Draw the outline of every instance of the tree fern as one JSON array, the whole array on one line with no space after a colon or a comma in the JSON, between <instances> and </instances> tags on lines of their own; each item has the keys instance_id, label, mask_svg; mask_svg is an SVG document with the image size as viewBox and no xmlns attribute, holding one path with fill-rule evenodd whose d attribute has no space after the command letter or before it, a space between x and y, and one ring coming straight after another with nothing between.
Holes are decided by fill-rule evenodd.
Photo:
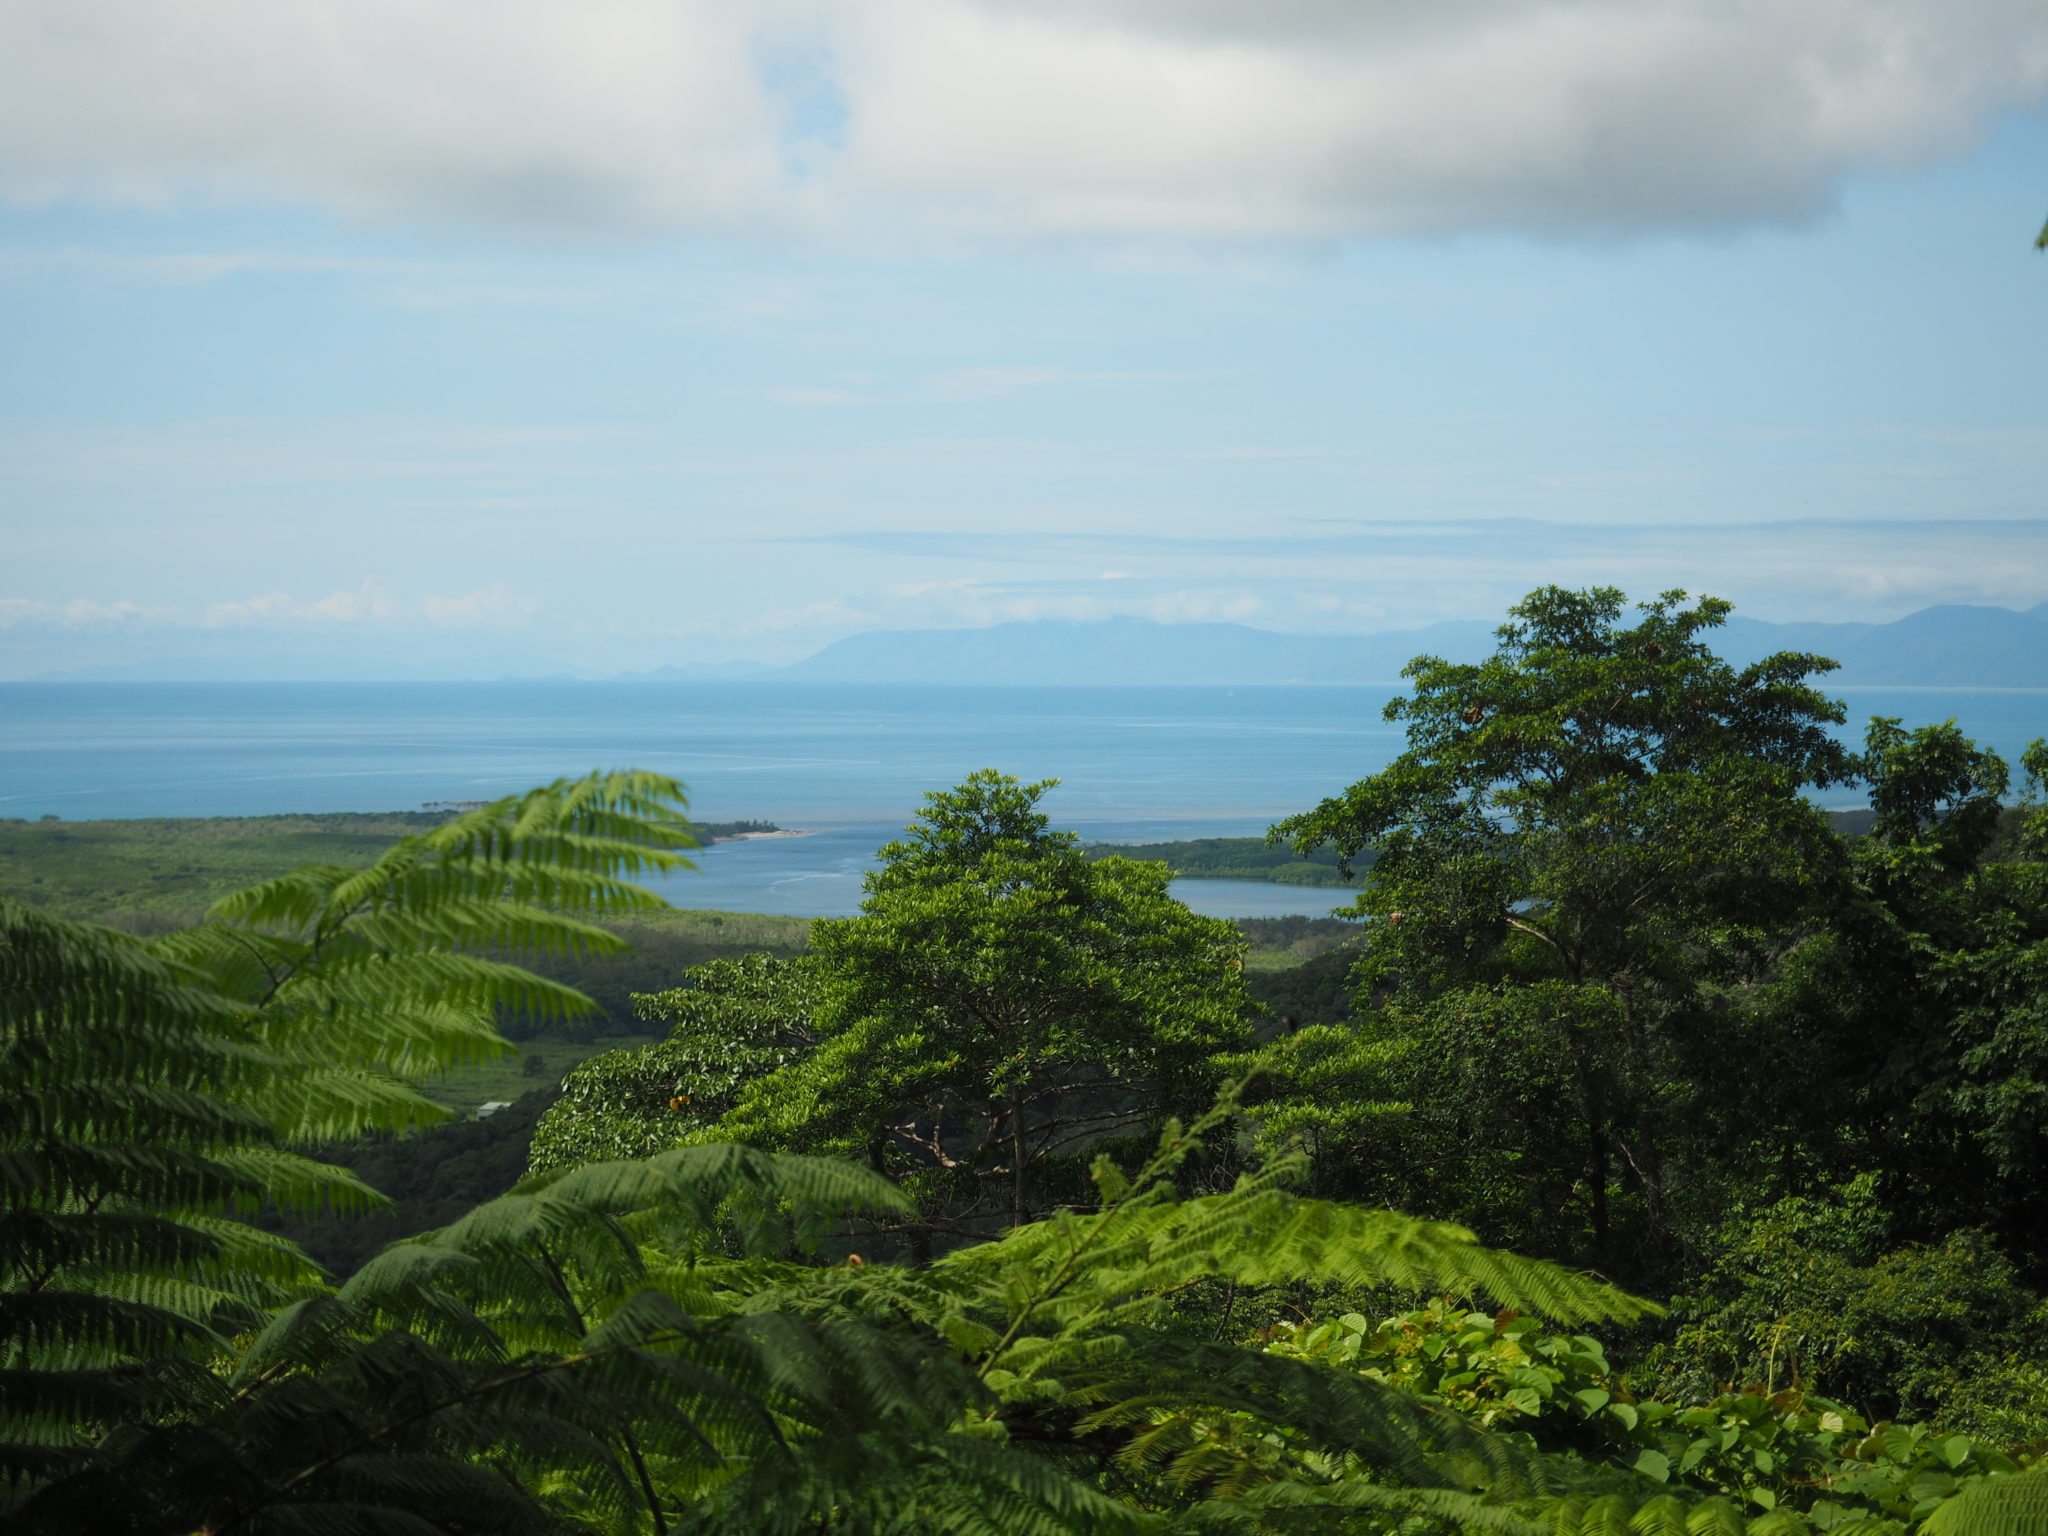
<instances>
[{"instance_id":1,"label":"tree fern","mask_svg":"<svg viewBox=\"0 0 2048 1536\"><path fill-rule=\"evenodd\" d=\"M0 898L0 1068L10 1092L0 1102L0 1476L19 1494L60 1469L112 1425L205 1408L214 1393L205 1369L278 1310L319 1290L319 1273L296 1248L235 1220L262 1204L364 1206L379 1198L353 1177L279 1146L438 1114L399 1077L504 1047L492 1018L498 1007L578 1009L586 1000L483 952L619 946L588 918L661 905L624 876L678 864L689 841L678 785L651 775L615 774L562 783L479 810L402 844L366 872L306 869L220 903L208 924L144 946L110 931L57 921Z\"/></svg>"},{"instance_id":2,"label":"tree fern","mask_svg":"<svg viewBox=\"0 0 2048 1536\"><path fill-rule=\"evenodd\" d=\"M327 1140L370 1127L395 1130L442 1114L406 1080L509 1049L495 1029L500 1010L567 1016L590 1008L588 998L499 957L579 951L610 953L626 946L596 920L656 910L666 905L630 877L687 865L683 850L694 846L680 784L658 775L619 771L563 781L482 807L402 842L365 870L310 866L221 900L203 925L158 939L156 953L204 976L217 991L247 1005L249 1034L293 1069L244 1087L238 1098L293 1140Z\"/></svg>"},{"instance_id":3,"label":"tree fern","mask_svg":"<svg viewBox=\"0 0 2048 1536\"><path fill-rule=\"evenodd\" d=\"M119 934L56 920L0 897L0 1075L10 1090L0 1101L0 1430L0 1476L17 1488L31 1486L91 1439L91 1427L203 1401L210 1389L200 1364L317 1278L317 1271L295 1248L226 1218L257 1203L270 1183L302 1193L319 1189L368 1198L352 1178L265 1144L275 1134L264 1120L221 1096L252 1087L285 1064L248 1040L245 1010Z\"/></svg>"},{"instance_id":4,"label":"tree fern","mask_svg":"<svg viewBox=\"0 0 2048 1536\"><path fill-rule=\"evenodd\" d=\"M2022 1475L1978 1481L1933 1511L1920 1527L1921 1536L2048 1536L2048 1463L2040 1463Z\"/></svg>"}]
</instances>

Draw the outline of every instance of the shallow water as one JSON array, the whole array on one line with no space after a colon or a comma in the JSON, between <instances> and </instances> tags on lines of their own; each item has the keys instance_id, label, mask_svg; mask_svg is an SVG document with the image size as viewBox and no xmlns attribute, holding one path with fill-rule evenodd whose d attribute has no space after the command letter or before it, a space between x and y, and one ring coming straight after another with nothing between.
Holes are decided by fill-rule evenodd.
<instances>
[{"instance_id":1,"label":"shallow water","mask_svg":"<svg viewBox=\"0 0 2048 1536\"><path fill-rule=\"evenodd\" d=\"M1386 765L1404 743L1379 712L1394 690L1374 687L1176 688L922 688L898 686L515 682L462 684L0 684L0 815L88 818L414 809L426 802L488 799L597 767L632 765L671 774L689 785L694 813L706 820L762 819L821 831L818 837L730 843L705 851L699 871L662 886L671 899L690 906L809 915L852 911L870 854L909 820L924 793L991 766L1027 779L1061 778L1043 804L1056 823L1103 842L1251 835ZM2014 760L2027 740L2048 734L2048 690L1843 689L1855 737L1870 714L1902 715L1909 725L1949 719ZM1321 914L1346 899L1343 892L1236 882L1180 882L1185 900L1217 915ZM1851 790L1828 803L1857 803Z\"/></svg>"},{"instance_id":2,"label":"shallow water","mask_svg":"<svg viewBox=\"0 0 2048 1536\"><path fill-rule=\"evenodd\" d=\"M731 841L714 844L692 856L697 867L644 882L680 907L808 917L843 916L855 911L862 896L861 876L874 867L873 851L900 834L899 825L885 822L830 826L807 837ZM1228 917L1324 915L1350 902L1352 893L1339 889L1291 887L1272 883L1222 880L1174 881L1173 894L1198 913ZM1259 821L1137 823L1148 842L1181 836L1261 835L1266 823ZM1093 827L1086 834L1098 840L1110 840Z\"/></svg>"}]
</instances>

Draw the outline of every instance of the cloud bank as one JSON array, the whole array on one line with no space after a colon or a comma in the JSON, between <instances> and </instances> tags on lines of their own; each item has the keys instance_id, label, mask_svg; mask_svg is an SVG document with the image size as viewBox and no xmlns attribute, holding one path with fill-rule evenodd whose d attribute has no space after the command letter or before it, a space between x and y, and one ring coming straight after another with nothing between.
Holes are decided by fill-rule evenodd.
<instances>
[{"instance_id":1,"label":"cloud bank","mask_svg":"<svg viewBox=\"0 0 2048 1536\"><path fill-rule=\"evenodd\" d=\"M959 533L860 530L793 541L880 557L900 570L968 565L973 577L897 587L881 610L883 624L911 627L1043 618L1092 619L1131 614L1171 623L1229 619L1282 630L1361 632L1496 615L1537 585L1619 585L1639 599L1676 586L1730 598L1749 616L1779 621L1887 621L1928 606L1957 602L2027 609L2048 600L2048 519L1824 519L1747 523L1587 523L1512 518L1443 522L1301 520L1295 531L1240 538L1130 534Z\"/></svg>"},{"instance_id":2,"label":"cloud bank","mask_svg":"<svg viewBox=\"0 0 2048 1536\"><path fill-rule=\"evenodd\" d=\"M1709 229L1798 220L1822 210L1844 173L1958 152L1999 113L2036 106L2048 92L2048 11L2035 0L1391 0L834 0L256 0L17 0L0 10L0 195L16 200L280 199L371 219L442 219L561 232L914 239L1319 240L1493 229L1562 236Z\"/></svg>"},{"instance_id":3,"label":"cloud bank","mask_svg":"<svg viewBox=\"0 0 2048 1536\"><path fill-rule=\"evenodd\" d=\"M104 601L81 598L57 601L0 596L0 631L21 628L53 631L132 632L259 629L274 631L332 626L359 631L381 630L506 628L521 625L539 605L497 581L458 595L425 594L415 597L396 595L373 577L353 589L338 590L320 598L303 599L282 591L217 602L197 608L142 603L127 599Z\"/></svg>"}]
</instances>

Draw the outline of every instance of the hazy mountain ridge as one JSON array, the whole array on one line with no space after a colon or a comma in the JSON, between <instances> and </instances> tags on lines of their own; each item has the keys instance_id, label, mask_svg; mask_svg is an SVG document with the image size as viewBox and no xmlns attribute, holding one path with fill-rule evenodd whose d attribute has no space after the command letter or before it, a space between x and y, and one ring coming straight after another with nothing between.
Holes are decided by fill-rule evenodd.
<instances>
[{"instance_id":1,"label":"hazy mountain ridge","mask_svg":"<svg viewBox=\"0 0 2048 1536\"><path fill-rule=\"evenodd\" d=\"M1452 621L1412 630L1366 635L1286 634L1227 623L1172 625L1126 617L1097 623L1026 620L977 629L875 631L848 637L789 667L758 674L759 680L958 684L1184 684L1393 683L1412 658L1428 653L1456 661L1476 661L1491 651L1497 626L1489 621ZM2025 611L1955 604L1930 608L1889 623L1774 623L1737 616L1711 638L1717 651L1742 665L1783 649L1812 652L1843 663L1827 680L1840 685L2048 687L2048 602Z\"/></svg>"},{"instance_id":2,"label":"hazy mountain ridge","mask_svg":"<svg viewBox=\"0 0 2048 1536\"><path fill-rule=\"evenodd\" d=\"M1052 620L1011 622L982 629L872 632L848 637L775 674L795 681L985 684L1191 684L1246 685L1391 681L1412 657L1423 652L1476 657L1489 648L1494 625L1477 621L1454 621L1406 632L1362 636L1289 634L1229 623L1163 624L1134 617L1083 624Z\"/></svg>"},{"instance_id":3,"label":"hazy mountain ridge","mask_svg":"<svg viewBox=\"0 0 2048 1536\"><path fill-rule=\"evenodd\" d=\"M1777 650L1811 651L1842 663L1829 680L1848 685L2048 687L2048 602L2020 611L1991 606L1943 605L1925 609L1886 624L1769 623L1735 616L1722 631L1721 653L1745 663Z\"/></svg>"},{"instance_id":4,"label":"hazy mountain ridge","mask_svg":"<svg viewBox=\"0 0 2048 1536\"><path fill-rule=\"evenodd\" d=\"M849 636L785 667L750 661L672 664L615 673L609 681L772 685L780 682L916 684L968 686L1391 684L1418 654L1475 662L1493 649L1496 621L1447 621L1415 629L1359 635L1285 633L1222 622L1175 624L1125 617L1093 622L1034 620L963 629L877 630ZM2048 602L2023 611L1987 606L1941 605L1886 623L1769 622L1737 615L1710 640L1721 654L1742 665L1783 649L1831 656L1843 665L1826 680L1836 685L2048 688ZM44 672L32 682L324 682L599 679L601 674L524 655L441 665L329 655L239 656L233 658L161 657L155 661Z\"/></svg>"}]
</instances>

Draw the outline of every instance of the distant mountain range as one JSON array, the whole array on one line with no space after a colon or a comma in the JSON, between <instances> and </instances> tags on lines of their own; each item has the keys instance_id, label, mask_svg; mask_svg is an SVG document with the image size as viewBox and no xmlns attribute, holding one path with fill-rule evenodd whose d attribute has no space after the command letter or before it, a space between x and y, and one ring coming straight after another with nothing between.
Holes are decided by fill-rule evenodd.
<instances>
[{"instance_id":1,"label":"distant mountain range","mask_svg":"<svg viewBox=\"0 0 2048 1536\"><path fill-rule=\"evenodd\" d=\"M1167 625L1132 617L1092 623L1032 620L972 629L877 631L847 637L792 665L780 668L668 668L636 677L711 680L981 685L1393 683L1409 660L1422 653L1475 662L1493 649L1495 621L1454 621L1406 631L1354 636L1286 634L1226 623ZM1962 605L1936 606L1887 624L1771 623L1737 616L1711 638L1721 655L1743 665L1782 649L1812 652L1843 663L1828 682L1847 685L2048 687L2048 602L2025 611Z\"/></svg>"},{"instance_id":2,"label":"distant mountain range","mask_svg":"<svg viewBox=\"0 0 2048 1536\"><path fill-rule=\"evenodd\" d=\"M1411 631L1360 636L1277 633L1229 623L1163 624L1135 617L1090 623L1051 621L1013 622L980 629L871 632L850 636L772 675L793 681L1024 684L1196 684L1229 685L1372 682L1395 679L1408 660L1421 652L1476 657L1490 648L1493 623L1457 620Z\"/></svg>"},{"instance_id":3,"label":"distant mountain range","mask_svg":"<svg viewBox=\"0 0 2048 1536\"><path fill-rule=\"evenodd\" d=\"M1886 624L1768 623L1734 616L1721 631L1717 649L1730 660L1748 663L1777 650L1809 651L1842 663L1829 681L1857 685L2048 687L2048 602L2021 611L1989 606L1947 605L1928 608Z\"/></svg>"},{"instance_id":4,"label":"distant mountain range","mask_svg":"<svg viewBox=\"0 0 2048 1536\"><path fill-rule=\"evenodd\" d=\"M1163 624L1136 617L1095 622L1031 621L977 628L874 631L847 637L794 664L778 667L756 662L697 663L616 674L619 681L980 685L1259 685L1301 683L1394 683L1409 660L1424 653L1473 662L1492 651L1497 620L1452 621L1410 630L1363 635L1285 634L1231 623ZM1737 616L1711 638L1717 651L1744 665L1778 650L1810 651L1842 662L1831 684L2048 688L2048 602L2026 610L1956 605L1929 608L1889 623L1773 623ZM44 674L36 681L365 681L595 678L601 674L510 654L440 665L340 655L292 656L241 651L227 658L181 657Z\"/></svg>"}]
</instances>

